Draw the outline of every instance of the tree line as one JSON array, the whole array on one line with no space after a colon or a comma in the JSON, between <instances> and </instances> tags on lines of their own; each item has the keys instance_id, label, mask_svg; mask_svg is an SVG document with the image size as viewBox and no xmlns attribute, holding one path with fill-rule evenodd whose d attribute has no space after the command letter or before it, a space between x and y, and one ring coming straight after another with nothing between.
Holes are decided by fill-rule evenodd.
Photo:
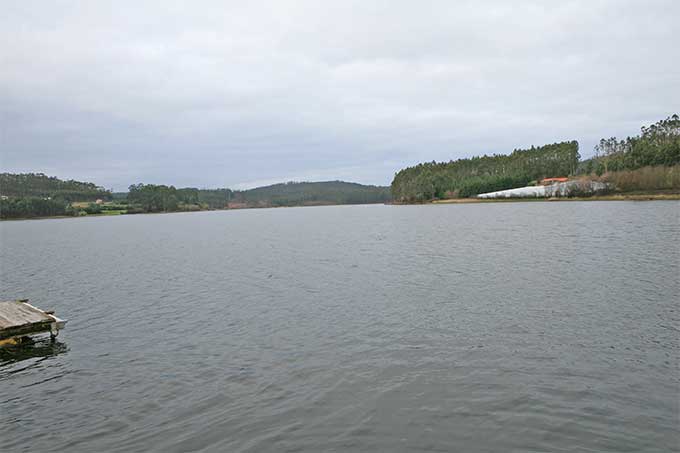
<instances>
[{"instance_id":1,"label":"tree line","mask_svg":"<svg viewBox=\"0 0 680 453\"><path fill-rule=\"evenodd\" d=\"M20 218L77 215L80 210L73 208L71 203L75 201L93 202L99 199L104 200L110 200L112 196L111 192L92 183L72 180L63 180L40 173L28 173L22 174L0 173L0 218ZM89 206L83 210L89 210Z\"/></svg>"},{"instance_id":2,"label":"tree line","mask_svg":"<svg viewBox=\"0 0 680 453\"><path fill-rule=\"evenodd\" d=\"M24 197L20 198L4 198L0 199L0 218L6 219L17 218L43 217L56 216L65 216L74 215L74 211L68 202L63 200L32 197Z\"/></svg>"},{"instance_id":3,"label":"tree line","mask_svg":"<svg viewBox=\"0 0 680 453\"><path fill-rule=\"evenodd\" d=\"M680 164L680 118L676 114L649 126L643 126L639 135L620 140L614 137L601 140L595 148L595 157L581 161L577 141L569 141L521 150L516 149L509 155L487 155L438 163L433 161L406 168L396 174L391 186L393 200L405 202L414 202L442 198L470 197L482 193L521 187L546 177L562 177L571 176L590 177L612 183L620 191L678 189L680 184L677 180L678 171L670 168Z\"/></svg>"},{"instance_id":4,"label":"tree line","mask_svg":"<svg viewBox=\"0 0 680 453\"><path fill-rule=\"evenodd\" d=\"M324 182L291 182L278 184L241 191L234 191L232 201L254 207L261 206L291 206L329 204L359 204L382 203L390 201L390 192L388 187L358 184L341 181L328 181Z\"/></svg>"},{"instance_id":5,"label":"tree line","mask_svg":"<svg viewBox=\"0 0 680 453\"><path fill-rule=\"evenodd\" d=\"M234 193L229 189L210 189L182 188L178 189L173 186L148 184L140 184L129 186L129 190L126 200L127 204L132 206L128 209L128 213L143 212L166 212L186 210L215 209L226 208Z\"/></svg>"},{"instance_id":6,"label":"tree line","mask_svg":"<svg viewBox=\"0 0 680 453\"><path fill-rule=\"evenodd\" d=\"M0 173L0 195L7 197L18 198L42 198L63 200L67 202L74 201L94 201L98 199L107 200L111 199L111 192L101 187L89 182L84 182L72 180L63 180L40 173L28 173L22 174Z\"/></svg>"},{"instance_id":7,"label":"tree line","mask_svg":"<svg viewBox=\"0 0 680 453\"><path fill-rule=\"evenodd\" d=\"M178 189L173 186L145 184L130 185L126 201L130 207L127 212L161 212L204 209L222 209L230 206L247 207L265 207L337 204L383 203L390 200L390 192L388 187L372 186L340 181L331 181L327 182L290 182L244 190L182 188Z\"/></svg>"},{"instance_id":8,"label":"tree line","mask_svg":"<svg viewBox=\"0 0 680 453\"><path fill-rule=\"evenodd\" d=\"M668 167L680 164L680 117L676 114L649 126L643 126L639 135L619 140L615 137L601 139L595 148L596 154L592 159L584 160L578 167L578 174L595 174L600 175L610 172L618 172L628 170L635 170L645 167L663 166Z\"/></svg>"},{"instance_id":9,"label":"tree line","mask_svg":"<svg viewBox=\"0 0 680 453\"><path fill-rule=\"evenodd\" d=\"M332 204L384 203L390 199L389 187L370 186L339 181L319 182L291 182L246 190L179 188L169 185L146 184L140 183L129 186L127 193L111 193L93 184L74 181L64 181L41 174L14 174L4 173L0 190L0 218L21 218L97 214L125 214L223 209L231 207L257 207ZM106 202L98 204L91 202L100 199Z\"/></svg>"},{"instance_id":10,"label":"tree line","mask_svg":"<svg viewBox=\"0 0 680 453\"><path fill-rule=\"evenodd\" d=\"M398 201L423 201L435 198L469 197L480 193L508 189L525 185L534 180L550 176L568 175L575 172L580 158L578 143L575 140L526 149L516 149L510 155L495 154L438 163L433 161L406 168L396 174L391 186L392 198Z\"/></svg>"}]
</instances>

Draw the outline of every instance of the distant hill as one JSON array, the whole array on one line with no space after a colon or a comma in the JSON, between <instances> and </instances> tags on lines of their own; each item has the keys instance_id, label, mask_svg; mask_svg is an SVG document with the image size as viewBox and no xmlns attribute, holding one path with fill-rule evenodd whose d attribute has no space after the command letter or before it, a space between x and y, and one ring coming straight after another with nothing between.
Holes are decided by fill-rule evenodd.
<instances>
[{"instance_id":1,"label":"distant hill","mask_svg":"<svg viewBox=\"0 0 680 453\"><path fill-rule=\"evenodd\" d=\"M389 187L365 185L340 181L328 181L324 182L291 182L283 183L241 191L233 191L232 203L243 204L250 206L291 206L306 205L347 204L383 203L391 199Z\"/></svg>"},{"instance_id":2,"label":"distant hill","mask_svg":"<svg viewBox=\"0 0 680 453\"><path fill-rule=\"evenodd\" d=\"M115 193L113 199L120 203L127 203L127 213L146 212L167 212L171 211L234 208L245 208L350 204L383 203L390 200L389 187L372 186L338 181L326 182L289 182L246 190L236 191L224 188L218 189L179 188L173 186L146 184L131 185L127 194Z\"/></svg>"},{"instance_id":3,"label":"distant hill","mask_svg":"<svg viewBox=\"0 0 680 453\"><path fill-rule=\"evenodd\" d=\"M110 199L112 195L111 192L93 183L70 180L63 180L40 173L26 173L22 174L0 173L0 195L12 198L46 198L59 199L67 201L93 201L97 199Z\"/></svg>"},{"instance_id":4,"label":"distant hill","mask_svg":"<svg viewBox=\"0 0 680 453\"><path fill-rule=\"evenodd\" d=\"M0 218L21 218L95 214L128 213L191 211L210 209L351 204L382 203L390 200L390 188L338 181L318 182L291 182L239 191L224 188L218 189L176 188L172 186L148 184L134 184L129 187L129 191L112 193L92 183L69 180L65 181L39 173L20 174L0 173ZM113 202L98 204L91 203L99 199Z\"/></svg>"}]
</instances>

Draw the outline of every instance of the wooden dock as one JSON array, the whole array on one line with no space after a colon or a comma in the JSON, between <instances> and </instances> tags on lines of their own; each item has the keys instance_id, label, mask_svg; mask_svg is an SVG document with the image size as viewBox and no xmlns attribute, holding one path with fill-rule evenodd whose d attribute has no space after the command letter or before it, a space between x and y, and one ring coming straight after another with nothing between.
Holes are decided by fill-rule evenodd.
<instances>
[{"instance_id":1,"label":"wooden dock","mask_svg":"<svg viewBox=\"0 0 680 453\"><path fill-rule=\"evenodd\" d=\"M59 330L65 327L66 321L54 316L53 312L45 311L39 309L29 304L27 300L19 300L15 301L10 301L0 302L0 346L10 344L17 344L24 337L48 332L53 339L58 335Z\"/></svg>"}]
</instances>

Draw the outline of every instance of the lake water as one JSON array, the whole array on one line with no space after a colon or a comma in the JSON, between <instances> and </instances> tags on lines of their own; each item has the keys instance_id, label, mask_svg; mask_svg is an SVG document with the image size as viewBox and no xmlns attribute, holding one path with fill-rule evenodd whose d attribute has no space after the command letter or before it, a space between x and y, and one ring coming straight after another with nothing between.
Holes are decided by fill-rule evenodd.
<instances>
[{"instance_id":1,"label":"lake water","mask_svg":"<svg viewBox=\"0 0 680 453\"><path fill-rule=\"evenodd\" d=\"M205 451L227 452L338 451L675 451L679 450L680 344L680 202L536 202L532 203L406 206L351 206L253 210L7 222L0 224L0 299L30 298L32 303L70 320L54 345L41 341L31 348L0 353L0 448L2 452Z\"/></svg>"}]
</instances>

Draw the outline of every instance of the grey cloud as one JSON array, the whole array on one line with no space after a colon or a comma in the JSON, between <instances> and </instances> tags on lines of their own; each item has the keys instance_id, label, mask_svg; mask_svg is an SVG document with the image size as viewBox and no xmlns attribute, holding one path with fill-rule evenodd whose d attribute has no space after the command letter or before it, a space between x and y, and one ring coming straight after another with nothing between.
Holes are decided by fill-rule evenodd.
<instances>
[{"instance_id":1,"label":"grey cloud","mask_svg":"<svg viewBox=\"0 0 680 453\"><path fill-rule=\"evenodd\" d=\"M63 177L91 180L119 190L134 182L164 182L178 185L243 187L258 183L302 179L343 179L375 184L388 184L397 169L422 161L449 159L577 138L585 156L602 136L636 134L640 126L674 113L680 104L680 69L674 37L680 4L673 1L609 1L553 2L346 2L2 2L0 25L0 114L2 119L0 164L6 171L43 171Z\"/></svg>"}]
</instances>

